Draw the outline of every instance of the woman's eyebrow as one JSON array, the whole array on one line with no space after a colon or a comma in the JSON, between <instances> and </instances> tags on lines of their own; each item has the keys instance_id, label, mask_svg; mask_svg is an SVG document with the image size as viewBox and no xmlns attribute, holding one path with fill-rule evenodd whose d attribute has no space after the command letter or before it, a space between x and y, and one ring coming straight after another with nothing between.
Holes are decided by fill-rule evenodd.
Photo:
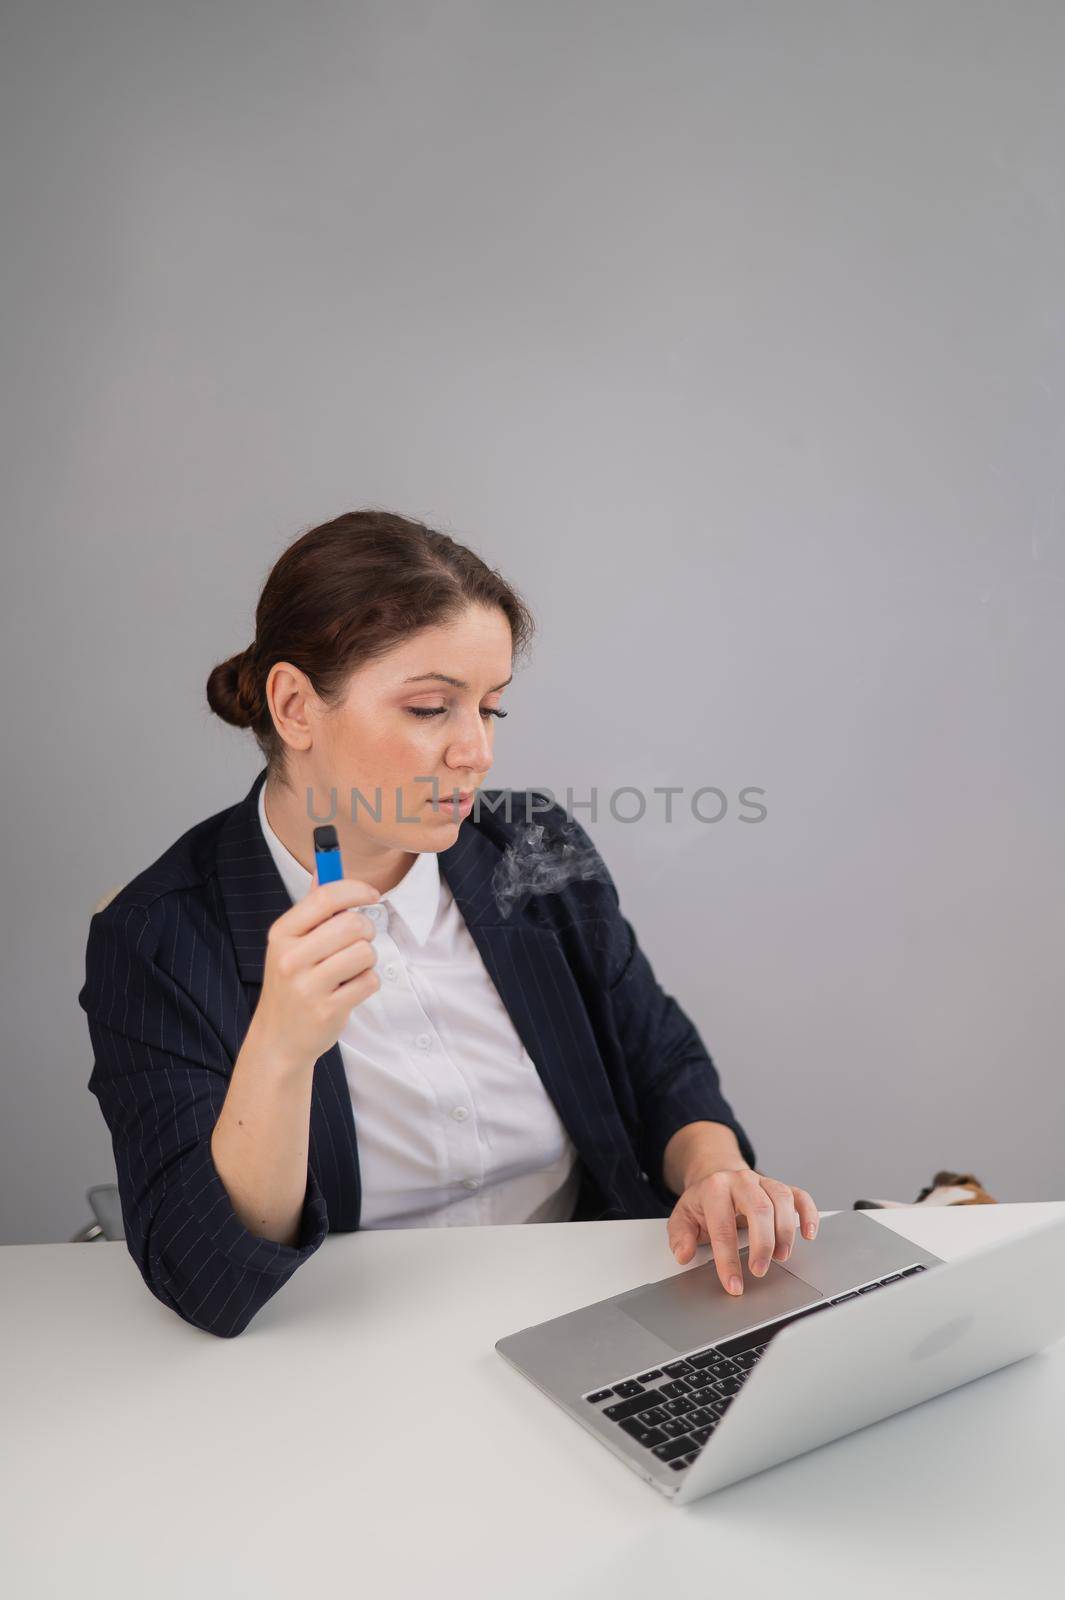
<instances>
[{"instance_id":1,"label":"woman's eyebrow","mask_svg":"<svg viewBox=\"0 0 1065 1600\"><path fill-rule=\"evenodd\" d=\"M407 683L432 679L442 681L450 685L464 690L470 687L469 683L438 672L430 672L403 679L402 683ZM513 680L513 673L502 683L494 687L486 692L496 692L506 687Z\"/></svg>"}]
</instances>

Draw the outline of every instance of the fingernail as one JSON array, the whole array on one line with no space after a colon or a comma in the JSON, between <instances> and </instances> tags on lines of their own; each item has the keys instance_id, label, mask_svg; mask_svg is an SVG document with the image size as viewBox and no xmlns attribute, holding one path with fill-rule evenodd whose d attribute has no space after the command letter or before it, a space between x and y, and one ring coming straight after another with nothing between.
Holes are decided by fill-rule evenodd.
<instances>
[{"instance_id":1,"label":"fingernail","mask_svg":"<svg viewBox=\"0 0 1065 1600\"><path fill-rule=\"evenodd\" d=\"M742 1293L742 1280L737 1276L732 1276L729 1280L728 1288L730 1292L737 1295Z\"/></svg>"},{"instance_id":2,"label":"fingernail","mask_svg":"<svg viewBox=\"0 0 1065 1600\"><path fill-rule=\"evenodd\" d=\"M751 1263L751 1271L756 1275L763 1275L767 1269L768 1262L760 1260Z\"/></svg>"}]
</instances>

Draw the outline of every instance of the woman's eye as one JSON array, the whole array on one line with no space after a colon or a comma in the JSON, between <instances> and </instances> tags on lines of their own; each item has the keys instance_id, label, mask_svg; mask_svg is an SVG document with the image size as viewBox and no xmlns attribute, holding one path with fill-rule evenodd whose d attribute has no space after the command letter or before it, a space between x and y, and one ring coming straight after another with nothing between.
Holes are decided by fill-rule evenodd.
<instances>
[{"instance_id":1,"label":"woman's eye","mask_svg":"<svg viewBox=\"0 0 1065 1600\"><path fill-rule=\"evenodd\" d=\"M405 708L413 715L420 717L433 717L443 713L447 708L413 708ZM508 715L507 711L496 708L485 708L482 712L482 716L493 716L499 718L504 718Z\"/></svg>"}]
</instances>

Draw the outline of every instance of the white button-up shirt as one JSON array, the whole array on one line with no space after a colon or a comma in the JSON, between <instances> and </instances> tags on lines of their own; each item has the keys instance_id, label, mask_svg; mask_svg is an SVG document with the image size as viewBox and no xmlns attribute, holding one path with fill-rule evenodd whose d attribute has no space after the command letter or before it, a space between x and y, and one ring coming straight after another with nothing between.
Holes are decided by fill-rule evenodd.
<instances>
[{"instance_id":1,"label":"white button-up shirt","mask_svg":"<svg viewBox=\"0 0 1065 1600\"><path fill-rule=\"evenodd\" d=\"M338 1041L354 1110L362 1191L360 1229L569 1221L575 1205L580 1181L578 1153L513 1025L439 867L436 852L420 851L402 881L364 911L374 922L380 988L351 1010ZM296 904L316 882L272 830L265 813L265 784L259 789L258 808L263 834L290 898Z\"/></svg>"}]
</instances>

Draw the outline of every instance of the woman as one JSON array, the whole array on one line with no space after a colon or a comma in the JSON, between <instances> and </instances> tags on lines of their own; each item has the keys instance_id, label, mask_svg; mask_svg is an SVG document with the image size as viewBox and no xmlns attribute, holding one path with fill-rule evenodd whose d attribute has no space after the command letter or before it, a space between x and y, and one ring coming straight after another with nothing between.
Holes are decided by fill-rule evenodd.
<instances>
[{"instance_id":1,"label":"woman","mask_svg":"<svg viewBox=\"0 0 1065 1600\"><path fill-rule=\"evenodd\" d=\"M210 673L206 698L225 721L252 730L267 764L243 801L191 828L92 918L82 993L96 1062L89 1082L112 1134L128 1246L150 1290L189 1322L221 1337L235 1336L332 1230L668 1215L667 1240L682 1264L709 1241L724 1286L743 1292L735 1219L747 1220L752 1273L788 1256L798 1223L813 1238L819 1215L808 1193L755 1172L755 1151L720 1091L718 1075L691 1021L657 984L602 861L581 827L536 792L478 791L493 759L494 729L515 659L532 635L532 616L512 588L469 549L417 522L373 510L349 513L305 533L278 558L258 601L255 644ZM543 824L542 842L577 837L595 873L503 907L494 890L527 821ZM345 877L317 885L312 830L328 819L336 826Z\"/></svg>"}]
</instances>

